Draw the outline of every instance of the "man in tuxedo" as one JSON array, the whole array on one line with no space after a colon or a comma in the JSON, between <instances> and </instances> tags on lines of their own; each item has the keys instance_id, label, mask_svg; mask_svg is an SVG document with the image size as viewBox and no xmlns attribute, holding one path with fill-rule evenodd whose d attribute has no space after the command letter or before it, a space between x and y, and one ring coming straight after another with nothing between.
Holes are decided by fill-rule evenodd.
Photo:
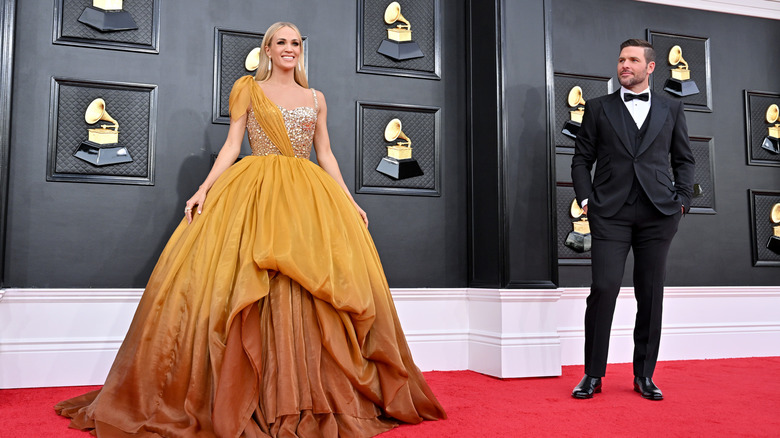
<instances>
[{"instance_id":1,"label":"man in tuxedo","mask_svg":"<svg viewBox=\"0 0 780 438\"><path fill-rule=\"evenodd\" d=\"M605 374L612 320L629 249L634 251L633 279L637 310L634 332L634 352L633 357L634 389L647 399L662 400L662 393L652 380L658 354L661 331L663 292L667 254L682 215L690 208L694 170L694 158L691 152L682 102L649 91L649 76L655 69L655 55L652 45L644 40L631 39L621 44L617 70L621 89L609 95L589 100L575 143L575 151L572 161L572 179L577 199L589 219L592 239L592 282L585 315L585 376L571 394L576 398L590 398L601 391L601 379ZM591 169L595 162L596 168L591 179Z\"/></svg>"}]
</instances>

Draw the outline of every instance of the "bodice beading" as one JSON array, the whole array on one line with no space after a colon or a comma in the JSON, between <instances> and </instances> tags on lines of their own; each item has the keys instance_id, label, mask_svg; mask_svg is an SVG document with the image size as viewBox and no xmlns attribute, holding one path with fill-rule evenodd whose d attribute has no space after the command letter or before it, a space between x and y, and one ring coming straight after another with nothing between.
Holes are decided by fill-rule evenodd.
<instances>
[{"instance_id":1,"label":"bodice beading","mask_svg":"<svg viewBox=\"0 0 780 438\"><path fill-rule=\"evenodd\" d=\"M287 109L277 105L280 110L296 157L309 159L317 120L318 105L316 92L312 89L314 101L314 107L303 106L292 109ZM272 142L263 130L256 118L253 109L250 107L247 113L247 131L253 156L282 155L281 151Z\"/></svg>"}]
</instances>

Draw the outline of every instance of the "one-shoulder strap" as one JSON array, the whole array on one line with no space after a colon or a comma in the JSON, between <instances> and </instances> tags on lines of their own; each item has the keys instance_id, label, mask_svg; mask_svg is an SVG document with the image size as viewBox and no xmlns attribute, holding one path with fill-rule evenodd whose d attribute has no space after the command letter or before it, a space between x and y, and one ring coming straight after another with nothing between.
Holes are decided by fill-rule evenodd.
<instances>
[{"instance_id":1,"label":"one-shoulder strap","mask_svg":"<svg viewBox=\"0 0 780 438\"><path fill-rule=\"evenodd\" d=\"M314 102L314 106L315 112L318 112L318 103L317 94L314 88L310 89L312 90Z\"/></svg>"},{"instance_id":2,"label":"one-shoulder strap","mask_svg":"<svg viewBox=\"0 0 780 438\"><path fill-rule=\"evenodd\" d=\"M256 85L253 76L246 75L235 81L229 96L229 114L231 119L235 120L244 115L247 111L251 101L251 96L252 86Z\"/></svg>"},{"instance_id":3,"label":"one-shoulder strap","mask_svg":"<svg viewBox=\"0 0 780 438\"><path fill-rule=\"evenodd\" d=\"M295 155L286 127L283 116L278 106L269 99L251 75L246 75L236 81L231 92L230 101L230 113L232 119L236 119L246 113L250 101L257 121L270 140L285 156L294 157Z\"/></svg>"}]
</instances>

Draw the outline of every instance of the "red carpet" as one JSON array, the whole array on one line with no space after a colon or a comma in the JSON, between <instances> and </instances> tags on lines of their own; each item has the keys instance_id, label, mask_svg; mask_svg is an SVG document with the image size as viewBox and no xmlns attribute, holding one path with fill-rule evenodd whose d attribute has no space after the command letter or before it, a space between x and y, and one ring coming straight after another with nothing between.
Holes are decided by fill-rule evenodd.
<instances>
[{"instance_id":1,"label":"red carpet","mask_svg":"<svg viewBox=\"0 0 780 438\"><path fill-rule=\"evenodd\" d=\"M448 420L399 427L379 436L383 438L440 437L627 437L642 436L677 437L780 437L780 357L764 358L659 362L654 379L665 395L665 400L658 402L645 400L632 390L631 364L610 364L604 382L604 392L591 400L573 400L569 394L581 377L582 366L563 367L563 377L500 380L469 371L425 373L426 378L449 414ZM90 437L87 433L67 429L68 420L57 416L52 409L56 402L94 389L90 387L68 387L10 390L0 390L0 437Z\"/></svg>"}]
</instances>

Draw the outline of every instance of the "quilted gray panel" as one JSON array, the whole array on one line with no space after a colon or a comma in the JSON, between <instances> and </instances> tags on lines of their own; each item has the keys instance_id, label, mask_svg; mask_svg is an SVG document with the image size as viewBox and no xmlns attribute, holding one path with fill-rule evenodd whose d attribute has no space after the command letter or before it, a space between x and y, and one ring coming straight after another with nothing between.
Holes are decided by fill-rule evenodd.
<instances>
[{"instance_id":1,"label":"quilted gray panel","mask_svg":"<svg viewBox=\"0 0 780 438\"><path fill-rule=\"evenodd\" d=\"M52 126L56 126L56 133L53 138L54 144L49 146L54 162L54 175L94 175L148 178L150 173L150 157L152 153L150 133L152 94L152 90L145 88L134 88L127 86L113 86L72 82L65 80L59 80L59 94L55 96L57 110L49 116L56 117ZM84 119L84 114L91 101L97 98L103 98L106 102L106 110L119 124L119 144L126 147L133 160L132 162L105 166L95 166L72 156L79 145L88 138L88 129L98 127L99 123L90 126Z\"/></svg>"},{"instance_id":2,"label":"quilted gray panel","mask_svg":"<svg viewBox=\"0 0 780 438\"><path fill-rule=\"evenodd\" d=\"M691 204L691 208L698 208L715 209L714 179L712 174L711 149L711 141L705 140L691 139L690 143L692 152L696 162L694 173L694 184L699 184L702 191L701 195L692 199Z\"/></svg>"},{"instance_id":3,"label":"quilted gray panel","mask_svg":"<svg viewBox=\"0 0 780 438\"><path fill-rule=\"evenodd\" d=\"M435 72L435 0L400 0L401 13L411 24L412 38L419 46L424 56L420 58L398 61L389 58L377 52L381 43L387 36L387 29L394 27L401 22L388 26L384 21L384 13L391 0L363 0L362 35L362 65L385 68L397 68L431 73Z\"/></svg>"},{"instance_id":4,"label":"quilted gray panel","mask_svg":"<svg viewBox=\"0 0 780 438\"><path fill-rule=\"evenodd\" d=\"M768 133L768 128L773 125L766 122L766 112L768 107L772 104L776 104L780 105L780 94L773 95L747 93L747 105L750 119L749 124L750 130L749 134L750 138L749 148L750 158L751 161L760 161L780 164L780 154L775 154L761 147L762 142Z\"/></svg>"},{"instance_id":5,"label":"quilted gray panel","mask_svg":"<svg viewBox=\"0 0 780 438\"><path fill-rule=\"evenodd\" d=\"M154 15L156 10L155 3L160 0L131 0L123 2L123 10L131 14L138 28L134 30L111 32L102 32L79 22L78 19L87 6L92 6L92 0L58 0L61 17L60 22L60 34L62 38L82 39L152 46L154 42Z\"/></svg>"},{"instance_id":6,"label":"quilted gray panel","mask_svg":"<svg viewBox=\"0 0 780 438\"><path fill-rule=\"evenodd\" d=\"M436 111L403 109L397 108L378 108L367 106L361 107L360 144L362 159L362 180L358 182L360 187L376 187L422 189L436 190L436 150L437 140ZM384 131L386 126L393 118L399 118L402 123L402 131L411 139L413 151L412 158L416 159L424 174L419 176L397 180L377 171L376 168L382 158L388 155L386 147L395 144L384 140Z\"/></svg>"},{"instance_id":7,"label":"quilted gray panel","mask_svg":"<svg viewBox=\"0 0 780 438\"><path fill-rule=\"evenodd\" d=\"M556 211L557 213L557 238L556 240L559 260L564 259L580 259L589 261L590 257L590 252L578 253L565 246L564 243L569 232L573 231L573 227L572 223L577 219L572 218L570 214L570 209L571 203L575 196L574 187L567 185L559 185L556 187L557 205Z\"/></svg>"},{"instance_id":8,"label":"quilted gray panel","mask_svg":"<svg viewBox=\"0 0 780 438\"><path fill-rule=\"evenodd\" d=\"M710 111L709 104L707 73L708 57L706 43L707 39L663 34L651 33L650 37L656 53L656 67L654 72L651 76L651 87L653 91L675 99L682 99L688 109L694 109ZM676 68L668 63L668 53L674 45L679 45L682 50L682 57L688 63L691 74L691 80L695 81L699 90L698 94L687 96L680 98L664 90L665 83L671 76L671 69Z\"/></svg>"},{"instance_id":9,"label":"quilted gray panel","mask_svg":"<svg viewBox=\"0 0 780 438\"><path fill-rule=\"evenodd\" d=\"M778 224L771 223L770 214L773 205L780 202L780 193L776 192L772 193L765 192L754 194L754 210L753 215L754 221L752 225L754 231L752 234L755 238L754 264L757 262L780 262L780 255L773 252L766 248L766 244L773 232L773 226Z\"/></svg>"},{"instance_id":10,"label":"quilted gray panel","mask_svg":"<svg viewBox=\"0 0 780 438\"><path fill-rule=\"evenodd\" d=\"M229 123L229 96L234 82L241 77L247 75L254 75L255 72L247 71L244 64L247 55L252 49L261 46L264 33L238 32L218 29L216 38L219 45L218 60L219 83L216 84L219 103L217 117L224 119L224 123Z\"/></svg>"},{"instance_id":11,"label":"quilted gray panel","mask_svg":"<svg viewBox=\"0 0 780 438\"><path fill-rule=\"evenodd\" d=\"M567 100L569 92L574 86L580 86L583 91L583 98L586 102L585 108L587 108L587 100L608 94L610 78L599 78L558 73L554 74L555 95L554 98L554 112L555 116L554 135L555 145L561 147L574 147L574 139L560 133L565 123L570 120L570 111L576 109L568 106Z\"/></svg>"}]
</instances>

